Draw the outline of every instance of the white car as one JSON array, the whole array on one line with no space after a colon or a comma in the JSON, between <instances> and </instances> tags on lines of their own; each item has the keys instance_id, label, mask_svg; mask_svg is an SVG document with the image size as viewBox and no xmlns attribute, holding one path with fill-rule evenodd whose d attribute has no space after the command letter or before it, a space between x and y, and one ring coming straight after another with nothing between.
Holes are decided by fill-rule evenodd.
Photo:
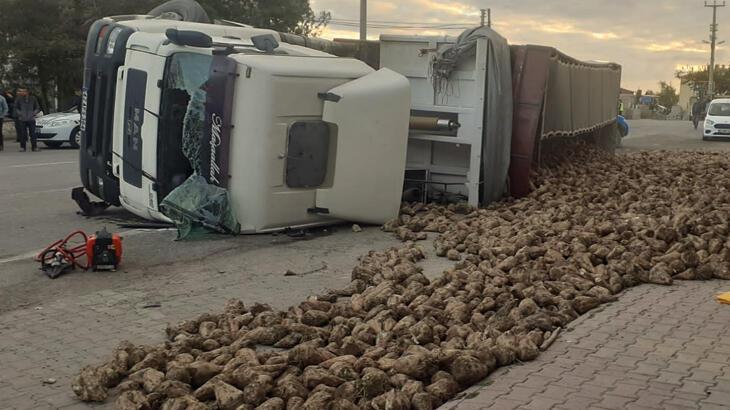
<instances>
[{"instance_id":1,"label":"white car","mask_svg":"<svg viewBox=\"0 0 730 410\"><path fill-rule=\"evenodd\" d=\"M708 109L704 125L703 140L726 138L730 138L730 98L724 98L722 99L716 99L711 102Z\"/></svg>"},{"instance_id":2,"label":"white car","mask_svg":"<svg viewBox=\"0 0 730 410\"><path fill-rule=\"evenodd\" d=\"M73 110L45 115L36 119L36 128L37 138L39 142L43 142L46 146L53 148L61 147L64 143L68 143L72 147L77 149L80 145L80 134L79 130L80 124L80 115L75 108Z\"/></svg>"}]
</instances>

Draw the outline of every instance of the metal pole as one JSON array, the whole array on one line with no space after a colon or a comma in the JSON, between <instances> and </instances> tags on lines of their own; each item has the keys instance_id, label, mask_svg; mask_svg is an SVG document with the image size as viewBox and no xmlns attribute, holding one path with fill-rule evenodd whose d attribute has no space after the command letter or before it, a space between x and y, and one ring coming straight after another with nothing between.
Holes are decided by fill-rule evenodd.
<instances>
[{"instance_id":1,"label":"metal pole","mask_svg":"<svg viewBox=\"0 0 730 410\"><path fill-rule=\"evenodd\" d=\"M364 41L367 40L367 0L360 0L360 40Z\"/></svg>"},{"instance_id":2,"label":"metal pole","mask_svg":"<svg viewBox=\"0 0 730 410\"><path fill-rule=\"evenodd\" d=\"M487 23L488 27L492 27L491 9L492 8L487 9L487 17L488 15Z\"/></svg>"},{"instance_id":3,"label":"metal pole","mask_svg":"<svg viewBox=\"0 0 730 410\"><path fill-rule=\"evenodd\" d=\"M481 27L485 26L485 22L487 10L485 9L480 9L480 25Z\"/></svg>"},{"instance_id":4,"label":"metal pole","mask_svg":"<svg viewBox=\"0 0 730 410\"><path fill-rule=\"evenodd\" d=\"M717 8L727 6L724 0L722 4L718 4L716 0L713 0L712 4L705 2L705 7L711 7L713 10L713 21L710 30L711 57L709 71L708 95L710 98L714 97L715 89L714 77L715 67L715 59L718 27L717 20Z\"/></svg>"}]
</instances>

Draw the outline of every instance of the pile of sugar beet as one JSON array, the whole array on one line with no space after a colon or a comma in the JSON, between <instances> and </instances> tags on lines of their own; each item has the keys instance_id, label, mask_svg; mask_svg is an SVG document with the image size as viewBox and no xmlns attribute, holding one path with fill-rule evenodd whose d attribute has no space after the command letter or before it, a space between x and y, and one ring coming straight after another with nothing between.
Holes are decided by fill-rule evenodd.
<instances>
[{"instance_id":1,"label":"pile of sugar beet","mask_svg":"<svg viewBox=\"0 0 730 410\"><path fill-rule=\"evenodd\" d=\"M348 288L326 291L282 312L265 305L230 301L222 313L205 314L167 329L168 342L151 347L122 343L105 365L84 368L71 385L82 401L103 401L114 394L118 409L268 409L434 409L481 380L498 367L534 359L562 327L588 311L613 300L624 289L644 283L671 285L674 280L730 278L730 212L730 155L717 153L657 152L611 155L577 144L565 149L564 157L549 158L534 178L535 191L523 200L507 200L479 210L462 205L403 205L401 216L383 227L405 241L404 246L360 257ZM431 281L418 265L425 255L415 243L431 234L437 254L453 260L455 266Z\"/></svg>"}]
</instances>

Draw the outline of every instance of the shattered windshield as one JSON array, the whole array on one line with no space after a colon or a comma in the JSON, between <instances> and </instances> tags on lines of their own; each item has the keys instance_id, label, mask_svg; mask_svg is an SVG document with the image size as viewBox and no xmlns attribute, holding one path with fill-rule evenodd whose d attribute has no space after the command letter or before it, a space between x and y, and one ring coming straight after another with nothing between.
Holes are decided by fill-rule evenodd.
<instances>
[{"instance_id":1,"label":"shattered windshield","mask_svg":"<svg viewBox=\"0 0 730 410\"><path fill-rule=\"evenodd\" d=\"M168 68L165 78L165 88L163 92L165 96L169 96L176 101L171 101L172 105L177 105L181 113L184 111L181 124L168 124L178 129L182 126L182 152L189 161L195 174L200 174L200 138L203 133L205 114L205 106L207 95L206 85L210 77L210 70L212 62L212 56L208 55L185 53L179 53L170 57Z\"/></svg>"},{"instance_id":2,"label":"shattered windshield","mask_svg":"<svg viewBox=\"0 0 730 410\"><path fill-rule=\"evenodd\" d=\"M209 55L186 53L178 53L169 58L163 82L160 125L158 143L158 195L163 198L160 204L160 210L177 225L180 239L186 238L199 227L225 233L238 233L240 229L231 207L227 191L206 181L204 169L204 145L206 114L209 91L213 93L218 89L211 85L211 74L214 57Z\"/></svg>"}]
</instances>

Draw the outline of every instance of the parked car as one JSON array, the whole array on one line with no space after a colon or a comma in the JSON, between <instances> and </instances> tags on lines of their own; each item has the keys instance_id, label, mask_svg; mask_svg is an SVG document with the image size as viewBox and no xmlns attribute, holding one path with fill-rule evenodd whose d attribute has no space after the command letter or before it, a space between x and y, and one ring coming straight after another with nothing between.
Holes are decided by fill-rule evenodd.
<instances>
[{"instance_id":1,"label":"parked car","mask_svg":"<svg viewBox=\"0 0 730 410\"><path fill-rule=\"evenodd\" d=\"M72 147L77 149L80 145L80 114L75 108L68 111L50 114L39 117L36 121L36 129L38 141L43 143L47 146L53 148L60 148L64 143L68 143Z\"/></svg>"},{"instance_id":2,"label":"parked car","mask_svg":"<svg viewBox=\"0 0 730 410\"><path fill-rule=\"evenodd\" d=\"M720 138L730 138L730 98L724 98L720 99L716 99L711 102L707 111L704 125L703 140L706 140Z\"/></svg>"}]
</instances>

